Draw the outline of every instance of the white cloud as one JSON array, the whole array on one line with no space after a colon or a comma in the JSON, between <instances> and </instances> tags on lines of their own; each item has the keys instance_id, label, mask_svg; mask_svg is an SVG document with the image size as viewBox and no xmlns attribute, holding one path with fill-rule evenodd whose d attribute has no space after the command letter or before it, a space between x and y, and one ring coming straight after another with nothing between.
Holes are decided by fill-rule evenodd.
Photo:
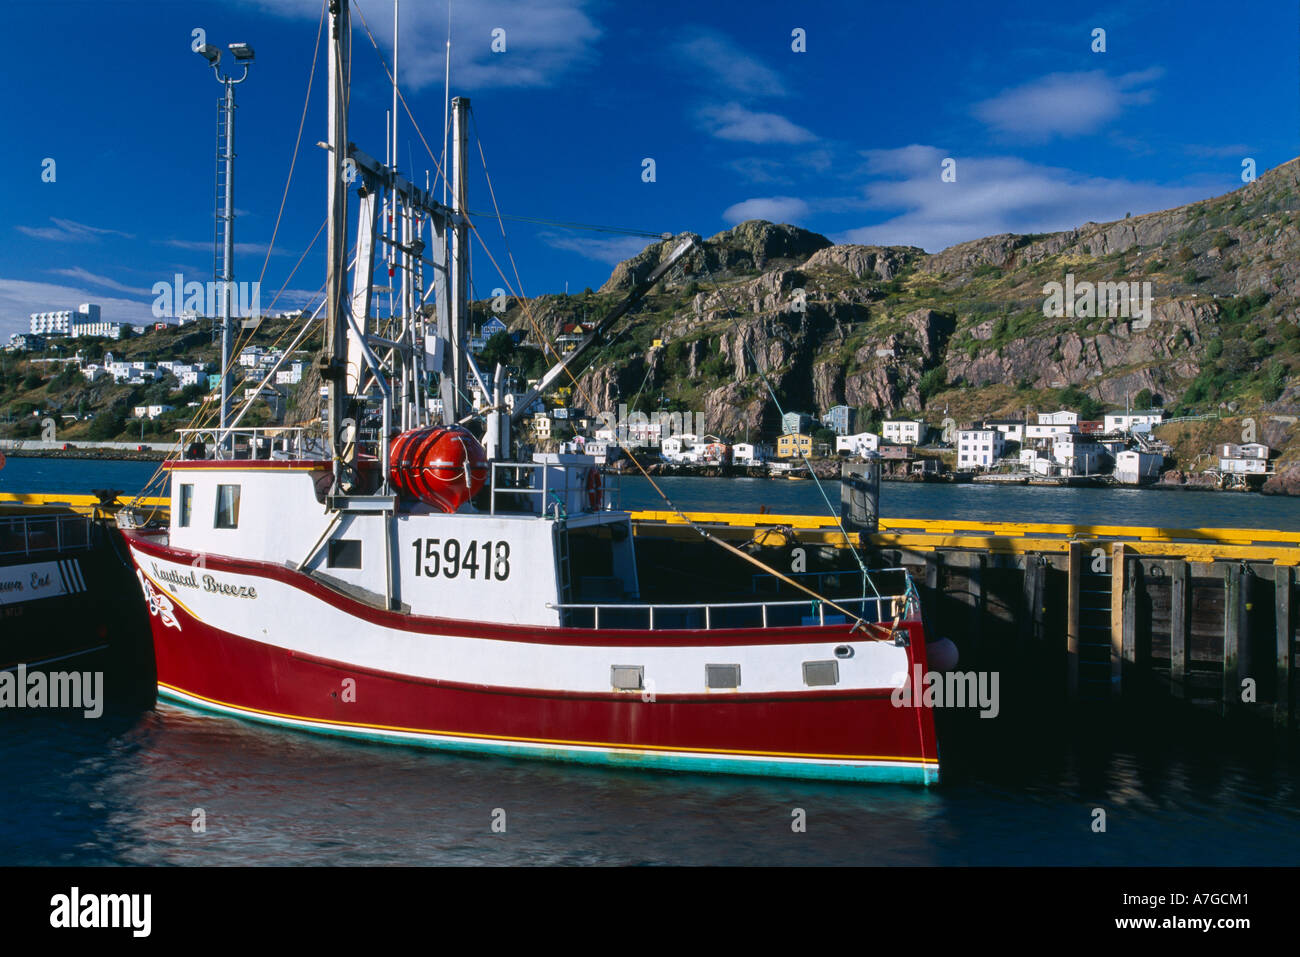
<instances>
[{"instance_id":1,"label":"white cloud","mask_svg":"<svg viewBox=\"0 0 1300 957\"><path fill-rule=\"evenodd\" d=\"M454 3L452 10L452 91L489 88L550 86L570 71L594 62L601 30L586 12L590 0L531 0L526 4L509 0L476 0L472 3ZM447 3L424 0L400 4L399 82L404 90L443 85L447 34ZM353 74L360 70L380 81L386 77L363 26L363 18L392 69L392 0L353 0ZM321 0L245 0L269 13L311 22L313 30L320 17ZM506 52L494 53L491 49L493 29L505 29Z\"/></svg>"},{"instance_id":2,"label":"white cloud","mask_svg":"<svg viewBox=\"0 0 1300 957\"><path fill-rule=\"evenodd\" d=\"M898 149L866 151L865 175L880 177L863 188L863 207L897 214L877 224L849 230L833 238L838 242L920 246L929 251L994 234L1048 232L1070 229L1089 221L1104 222L1177 206L1205 197L1205 186L1177 187L1085 175L1068 169L1033 164L1016 157L956 157L957 182L942 183L940 162L950 154L935 147L915 144Z\"/></svg>"},{"instance_id":3,"label":"white cloud","mask_svg":"<svg viewBox=\"0 0 1300 957\"><path fill-rule=\"evenodd\" d=\"M1159 67L1114 78L1100 70L1070 73L1052 73L975 104L974 113L977 118L999 132L1042 139L1058 136L1068 137L1091 133L1119 115L1125 106L1149 102L1154 92L1143 87L1163 74Z\"/></svg>"},{"instance_id":4,"label":"white cloud","mask_svg":"<svg viewBox=\"0 0 1300 957\"><path fill-rule=\"evenodd\" d=\"M29 315L34 312L75 308L82 303L95 303L100 305L102 318L106 320L142 323L151 320L150 302L140 302L112 297L105 297L82 286L69 286L32 281L0 278L0 338L6 344L11 333L30 331Z\"/></svg>"},{"instance_id":5,"label":"white cloud","mask_svg":"<svg viewBox=\"0 0 1300 957\"><path fill-rule=\"evenodd\" d=\"M214 247L212 241L190 241L171 239L162 241L165 245L186 250L204 252L212 252ZM266 256L268 247L267 243L247 243L235 242L234 247L236 255L257 255ZM271 255L291 255L290 251L277 247Z\"/></svg>"},{"instance_id":6,"label":"white cloud","mask_svg":"<svg viewBox=\"0 0 1300 957\"><path fill-rule=\"evenodd\" d=\"M134 287L126 285L110 278L91 273L80 267L71 267L48 270L53 273L121 292L142 296L153 296L151 288Z\"/></svg>"},{"instance_id":7,"label":"white cloud","mask_svg":"<svg viewBox=\"0 0 1300 957\"><path fill-rule=\"evenodd\" d=\"M32 237L56 241L86 241L95 242L104 236L118 236L126 238L133 238L132 234L112 229L95 227L65 219L51 217L50 221L56 225L49 227L40 227L16 226L17 230Z\"/></svg>"},{"instance_id":8,"label":"white cloud","mask_svg":"<svg viewBox=\"0 0 1300 957\"><path fill-rule=\"evenodd\" d=\"M723 212L722 217L724 221L734 224L754 219L761 219L776 223L794 223L807 217L809 213L809 206L804 200L794 197L777 196L771 197L753 198L734 204Z\"/></svg>"},{"instance_id":9,"label":"white cloud","mask_svg":"<svg viewBox=\"0 0 1300 957\"><path fill-rule=\"evenodd\" d=\"M676 45L675 52L692 70L693 74L713 87L720 85L728 88L734 93L749 96L782 96L787 94L786 86L779 74L740 49L726 37L716 33L707 32Z\"/></svg>"},{"instance_id":10,"label":"white cloud","mask_svg":"<svg viewBox=\"0 0 1300 957\"><path fill-rule=\"evenodd\" d=\"M640 237L595 238L544 232L538 235L546 244L554 248L575 252L585 258L613 265L635 256L656 240Z\"/></svg>"},{"instance_id":11,"label":"white cloud","mask_svg":"<svg viewBox=\"0 0 1300 957\"><path fill-rule=\"evenodd\" d=\"M714 137L725 140L755 143L780 143L791 144L807 142L817 139L814 134L778 114L751 111L735 102L718 107L708 107L700 111L699 117L704 126Z\"/></svg>"}]
</instances>

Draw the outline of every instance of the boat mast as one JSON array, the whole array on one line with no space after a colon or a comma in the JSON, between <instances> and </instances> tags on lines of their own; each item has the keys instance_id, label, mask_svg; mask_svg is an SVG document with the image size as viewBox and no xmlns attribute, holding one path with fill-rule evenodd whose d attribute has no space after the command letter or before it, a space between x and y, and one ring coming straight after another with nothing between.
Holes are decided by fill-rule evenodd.
<instances>
[{"instance_id":1,"label":"boat mast","mask_svg":"<svg viewBox=\"0 0 1300 957\"><path fill-rule=\"evenodd\" d=\"M468 243L469 236L467 204L467 123L470 100L464 96L452 99L453 158L452 210L454 214L452 237L451 270L452 287L451 312L454 396L446 422L453 423L470 410L465 407L469 340L468 277L469 254Z\"/></svg>"},{"instance_id":2,"label":"boat mast","mask_svg":"<svg viewBox=\"0 0 1300 957\"><path fill-rule=\"evenodd\" d=\"M343 432L348 400L345 376L347 342L346 299L344 287L346 272L345 251L347 231L346 188L343 164L346 160L347 126L346 99L350 22L348 0L330 0L331 32L329 51L329 139L328 160L327 307L322 377L327 383L326 423L333 466L335 492L339 487L343 472L355 451L355 441L346 441Z\"/></svg>"}]
</instances>

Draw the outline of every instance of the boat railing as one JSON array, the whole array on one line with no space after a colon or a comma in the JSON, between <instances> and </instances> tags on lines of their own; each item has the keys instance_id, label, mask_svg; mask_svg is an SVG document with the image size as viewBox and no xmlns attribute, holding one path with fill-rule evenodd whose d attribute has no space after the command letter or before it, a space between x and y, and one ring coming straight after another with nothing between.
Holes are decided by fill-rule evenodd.
<instances>
[{"instance_id":1,"label":"boat railing","mask_svg":"<svg viewBox=\"0 0 1300 957\"><path fill-rule=\"evenodd\" d=\"M33 516L0 516L0 557L29 556L73 550L89 550L93 545L93 520L90 516L74 514L58 514Z\"/></svg>"},{"instance_id":2,"label":"boat railing","mask_svg":"<svg viewBox=\"0 0 1300 957\"><path fill-rule=\"evenodd\" d=\"M296 460L328 458L320 439L307 434L307 430L300 427L266 426L258 427L187 429L179 429L182 461L209 460Z\"/></svg>"},{"instance_id":3,"label":"boat railing","mask_svg":"<svg viewBox=\"0 0 1300 957\"><path fill-rule=\"evenodd\" d=\"M563 613L565 625L578 628L644 630L684 629L705 630L840 625L849 620L836 606L871 622L886 622L905 615L909 599L908 594L834 599L834 604L818 599L773 601L651 604L635 603L552 603L547 606Z\"/></svg>"},{"instance_id":4,"label":"boat railing","mask_svg":"<svg viewBox=\"0 0 1300 957\"><path fill-rule=\"evenodd\" d=\"M601 472L599 465L579 466L550 463L492 462L489 514L524 512L557 519L570 517L578 513L617 510L622 491L615 475ZM596 469L595 485L590 477L591 469Z\"/></svg>"},{"instance_id":5,"label":"boat railing","mask_svg":"<svg viewBox=\"0 0 1300 957\"><path fill-rule=\"evenodd\" d=\"M890 575L901 575L904 583L904 593L914 590L910 571L904 567L881 567L883 568L826 570L811 572L793 572L780 574L766 573L755 573L751 579L752 590L757 594L768 592L776 593L781 590L783 579L794 580L804 584L820 593L831 592L842 594L850 590L860 591L864 594L870 592L873 598L880 593L875 579Z\"/></svg>"}]
</instances>

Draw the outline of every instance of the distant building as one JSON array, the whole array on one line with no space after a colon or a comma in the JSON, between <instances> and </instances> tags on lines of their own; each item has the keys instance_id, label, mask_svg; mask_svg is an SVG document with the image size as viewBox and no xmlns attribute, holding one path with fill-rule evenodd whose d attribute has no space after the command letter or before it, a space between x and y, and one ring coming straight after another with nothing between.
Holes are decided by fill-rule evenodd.
<instances>
[{"instance_id":1,"label":"distant building","mask_svg":"<svg viewBox=\"0 0 1300 957\"><path fill-rule=\"evenodd\" d=\"M805 413L792 411L784 414L781 421L782 434L801 434L808 431L812 423L812 417Z\"/></svg>"},{"instance_id":2,"label":"distant building","mask_svg":"<svg viewBox=\"0 0 1300 957\"><path fill-rule=\"evenodd\" d=\"M116 340L122 337L124 324L116 322L100 321L96 322L74 322L70 327L70 337L75 338L108 338Z\"/></svg>"},{"instance_id":3,"label":"distant building","mask_svg":"<svg viewBox=\"0 0 1300 957\"><path fill-rule=\"evenodd\" d=\"M168 412L173 411L174 407L166 404L153 404L155 405L137 406L133 409L134 417L138 419L146 419L153 420Z\"/></svg>"},{"instance_id":4,"label":"distant building","mask_svg":"<svg viewBox=\"0 0 1300 957\"><path fill-rule=\"evenodd\" d=\"M30 314L30 332L34 334L57 335L70 335L72 324L94 324L100 322L100 305L91 303L83 303L75 310L48 311Z\"/></svg>"},{"instance_id":5,"label":"distant building","mask_svg":"<svg viewBox=\"0 0 1300 957\"><path fill-rule=\"evenodd\" d=\"M46 349L46 340L44 336L27 333L16 333L11 335L8 350L13 351L39 351Z\"/></svg>"},{"instance_id":6,"label":"distant building","mask_svg":"<svg viewBox=\"0 0 1300 957\"><path fill-rule=\"evenodd\" d=\"M738 443L733 446L732 461L734 465L743 466L755 466L764 464L771 456L772 449L762 444Z\"/></svg>"},{"instance_id":7,"label":"distant building","mask_svg":"<svg viewBox=\"0 0 1300 957\"><path fill-rule=\"evenodd\" d=\"M886 420L882 423L881 438L885 442L916 445L920 443L925 424L917 420Z\"/></svg>"},{"instance_id":8,"label":"distant building","mask_svg":"<svg viewBox=\"0 0 1300 957\"><path fill-rule=\"evenodd\" d=\"M1245 474L1267 472L1268 460L1271 454L1271 448L1261 443L1246 443L1242 444L1226 443L1217 447L1220 471Z\"/></svg>"},{"instance_id":9,"label":"distant building","mask_svg":"<svg viewBox=\"0 0 1300 957\"><path fill-rule=\"evenodd\" d=\"M1077 434L1065 434L1054 437L1052 448L1052 458L1069 475L1091 475L1099 473L1108 458L1106 451L1100 444Z\"/></svg>"},{"instance_id":10,"label":"distant building","mask_svg":"<svg viewBox=\"0 0 1300 957\"><path fill-rule=\"evenodd\" d=\"M969 429L957 431L957 448L958 454L957 467L961 470L992 467L1004 452L1005 442L1002 433L995 429Z\"/></svg>"},{"instance_id":11,"label":"distant building","mask_svg":"<svg viewBox=\"0 0 1300 957\"><path fill-rule=\"evenodd\" d=\"M1122 484L1136 485L1153 480L1158 476L1160 468L1163 464L1163 456L1157 453L1134 450L1125 450L1116 454L1115 479Z\"/></svg>"},{"instance_id":12,"label":"distant building","mask_svg":"<svg viewBox=\"0 0 1300 957\"><path fill-rule=\"evenodd\" d=\"M813 453L813 441L811 436L803 433L787 433L778 438L776 450L777 457L781 459L803 457L811 457Z\"/></svg>"},{"instance_id":13,"label":"distant building","mask_svg":"<svg viewBox=\"0 0 1300 957\"><path fill-rule=\"evenodd\" d=\"M845 405L837 405L828 410L823 418L823 423L838 436L847 436L852 432L857 412L855 408Z\"/></svg>"},{"instance_id":14,"label":"distant building","mask_svg":"<svg viewBox=\"0 0 1300 957\"><path fill-rule=\"evenodd\" d=\"M1077 426L1079 422L1079 417L1078 413L1067 410L1058 410L1058 411L1046 413L1037 413L1038 424L1043 425L1064 425Z\"/></svg>"},{"instance_id":15,"label":"distant building","mask_svg":"<svg viewBox=\"0 0 1300 957\"><path fill-rule=\"evenodd\" d=\"M1025 428L1026 424L1023 420L1015 419L988 419L981 424L984 429L995 429L1001 433L1005 442L1023 443L1025 439Z\"/></svg>"},{"instance_id":16,"label":"distant building","mask_svg":"<svg viewBox=\"0 0 1300 957\"><path fill-rule=\"evenodd\" d=\"M1104 431L1109 432L1132 431L1139 432L1147 432L1152 427L1163 422L1164 414L1163 410L1148 410L1139 412L1109 413L1104 416Z\"/></svg>"},{"instance_id":17,"label":"distant building","mask_svg":"<svg viewBox=\"0 0 1300 957\"><path fill-rule=\"evenodd\" d=\"M868 451L875 452L878 448L880 443L879 436L871 432L862 432L851 435L839 435L836 439L836 454L860 455Z\"/></svg>"}]
</instances>

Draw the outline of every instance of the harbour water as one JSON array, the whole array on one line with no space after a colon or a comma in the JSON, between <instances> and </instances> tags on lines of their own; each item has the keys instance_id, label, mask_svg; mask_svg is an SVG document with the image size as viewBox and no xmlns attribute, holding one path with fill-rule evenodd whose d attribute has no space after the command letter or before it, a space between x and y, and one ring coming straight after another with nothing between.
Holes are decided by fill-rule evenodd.
<instances>
[{"instance_id":1,"label":"harbour water","mask_svg":"<svg viewBox=\"0 0 1300 957\"><path fill-rule=\"evenodd\" d=\"M153 711L116 705L111 674L108 711L95 721L73 713L0 711L0 864L37 864L1293 864L1300 856L1300 767L1292 750L1261 733L1180 719L1149 727L1119 719L1094 724L1087 718L1032 732L985 728L998 722L965 721L945 753L945 783L930 790L618 771L451 755L293 734L169 707ZM1033 488L1004 489L894 484L883 487L885 515L1191 526L1300 527L1300 502L1246 495ZM814 482L680 479L662 483L677 505L690 509L825 513ZM81 492L106 487L134 490L154 472L154 464L12 459L0 476L0 490ZM624 480L623 505L652 508L658 499L642 480ZM1106 811L1106 831L1094 831L1097 808ZM807 829L794 829L802 810Z\"/></svg>"}]
</instances>

